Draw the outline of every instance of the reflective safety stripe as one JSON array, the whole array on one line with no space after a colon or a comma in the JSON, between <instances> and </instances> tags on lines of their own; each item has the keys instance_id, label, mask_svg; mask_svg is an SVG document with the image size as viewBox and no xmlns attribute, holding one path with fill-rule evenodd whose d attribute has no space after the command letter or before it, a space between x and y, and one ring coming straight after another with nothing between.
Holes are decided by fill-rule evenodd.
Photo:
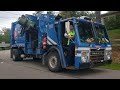
<instances>
[{"instance_id":1,"label":"reflective safety stripe","mask_svg":"<svg viewBox=\"0 0 120 90\"><path fill-rule=\"evenodd\" d=\"M54 41L48 36L47 35L47 39L53 44L56 45L58 44Z\"/></svg>"},{"instance_id":2,"label":"reflective safety stripe","mask_svg":"<svg viewBox=\"0 0 120 90\"><path fill-rule=\"evenodd\" d=\"M75 34L74 30L69 33L71 35L69 36L74 36ZM68 38L68 42L67 45L71 44L70 43L70 38Z\"/></svg>"},{"instance_id":3,"label":"reflective safety stripe","mask_svg":"<svg viewBox=\"0 0 120 90\"><path fill-rule=\"evenodd\" d=\"M49 45L53 45L48 41L47 39L47 44Z\"/></svg>"}]
</instances>

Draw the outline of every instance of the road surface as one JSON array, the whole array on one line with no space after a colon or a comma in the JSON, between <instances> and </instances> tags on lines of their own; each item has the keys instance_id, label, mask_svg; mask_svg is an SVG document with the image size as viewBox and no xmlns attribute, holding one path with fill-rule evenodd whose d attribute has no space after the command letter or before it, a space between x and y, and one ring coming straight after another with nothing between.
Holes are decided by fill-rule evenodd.
<instances>
[{"instance_id":1,"label":"road surface","mask_svg":"<svg viewBox=\"0 0 120 90\"><path fill-rule=\"evenodd\" d=\"M96 68L89 70L78 70L80 71L72 70L64 70L63 72L55 73L49 71L47 67L42 65L40 61L33 61L32 59L28 59L23 61L17 62L12 61L12 59L10 59L10 51L8 50L4 50L6 51L0 51L0 79L120 79L120 71L114 70L102 69Z\"/></svg>"}]
</instances>

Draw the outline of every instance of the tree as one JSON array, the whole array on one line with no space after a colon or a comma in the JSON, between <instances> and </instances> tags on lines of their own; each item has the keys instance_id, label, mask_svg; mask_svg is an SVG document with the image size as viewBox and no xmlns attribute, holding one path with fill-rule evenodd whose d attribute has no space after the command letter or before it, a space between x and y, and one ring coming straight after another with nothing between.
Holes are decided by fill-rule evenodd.
<instances>
[{"instance_id":1,"label":"tree","mask_svg":"<svg viewBox=\"0 0 120 90\"><path fill-rule=\"evenodd\" d=\"M118 15L110 16L108 17L110 18L105 18L105 23L107 27L108 30L115 29L119 29L120 27L120 14L116 14Z\"/></svg>"},{"instance_id":2,"label":"tree","mask_svg":"<svg viewBox=\"0 0 120 90\"><path fill-rule=\"evenodd\" d=\"M41 14L45 11L36 11L36 14L39 14L37 13Z\"/></svg>"},{"instance_id":3,"label":"tree","mask_svg":"<svg viewBox=\"0 0 120 90\"><path fill-rule=\"evenodd\" d=\"M10 29L9 28L5 28L1 31L5 31L4 32L3 36L1 33L0 36L0 42L3 42L10 43Z\"/></svg>"},{"instance_id":4,"label":"tree","mask_svg":"<svg viewBox=\"0 0 120 90\"><path fill-rule=\"evenodd\" d=\"M55 14L54 11L47 11L47 15L48 14L54 15Z\"/></svg>"},{"instance_id":5,"label":"tree","mask_svg":"<svg viewBox=\"0 0 120 90\"><path fill-rule=\"evenodd\" d=\"M0 34L0 44L2 41L2 34Z\"/></svg>"},{"instance_id":6,"label":"tree","mask_svg":"<svg viewBox=\"0 0 120 90\"><path fill-rule=\"evenodd\" d=\"M0 30L0 44L2 41L2 34L3 34L2 30Z\"/></svg>"},{"instance_id":7,"label":"tree","mask_svg":"<svg viewBox=\"0 0 120 90\"><path fill-rule=\"evenodd\" d=\"M95 13L91 11L92 12L88 11L61 11L60 13L63 18L69 18L74 16L75 17L87 16L91 18L94 18L95 17Z\"/></svg>"},{"instance_id":8,"label":"tree","mask_svg":"<svg viewBox=\"0 0 120 90\"><path fill-rule=\"evenodd\" d=\"M61 16L64 18L69 18L75 16L76 16L77 11L60 11Z\"/></svg>"},{"instance_id":9,"label":"tree","mask_svg":"<svg viewBox=\"0 0 120 90\"><path fill-rule=\"evenodd\" d=\"M35 15L36 16L42 15L41 14L45 11L34 11L36 12Z\"/></svg>"},{"instance_id":10,"label":"tree","mask_svg":"<svg viewBox=\"0 0 120 90\"><path fill-rule=\"evenodd\" d=\"M4 33L5 41L6 43L10 43L10 30L11 29L7 28L5 34Z\"/></svg>"}]
</instances>

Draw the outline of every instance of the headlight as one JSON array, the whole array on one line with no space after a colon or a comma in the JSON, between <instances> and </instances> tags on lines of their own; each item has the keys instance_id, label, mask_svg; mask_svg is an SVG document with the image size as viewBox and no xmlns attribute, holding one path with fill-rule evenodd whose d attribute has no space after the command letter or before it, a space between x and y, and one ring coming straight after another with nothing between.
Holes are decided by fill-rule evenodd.
<instances>
[{"instance_id":1,"label":"headlight","mask_svg":"<svg viewBox=\"0 0 120 90\"><path fill-rule=\"evenodd\" d=\"M89 60L88 61L89 57L88 59L89 55L89 51L82 51L81 54L81 59L82 63L87 63Z\"/></svg>"},{"instance_id":2,"label":"headlight","mask_svg":"<svg viewBox=\"0 0 120 90\"><path fill-rule=\"evenodd\" d=\"M109 51L108 50L107 55L111 55L112 53L113 52Z\"/></svg>"},{"instance_id":3,"label":"headlight","mask_svg":"<svg viewBox=\"0 0 120 90\"><path fill-rule=\"evenodd\" d=\"M106 52L105 56L106 54L106 59L109 60L111 59L112 53L111 51L106 51Z\"/></svg>"},{"instance_id":4,"label":"headlight","mask_svg":"<svg viewBox=\"0 0 120 90\"><path fill-rule=\"evenodd\" d=\"M84 56L82 57L81 58L81 59L83 63L87 62L87 58Z\"/></svg>"},{"instance_id":5,"label":"headlight","mask_svg":"<svg viewBox=\"0 0 120 90\"><path fill-rule=\"evenodd\" d=\"M111 55L113 53L110 51L106 51L106 55Z\"/></svg>"},{"instance_id":6,"label":"headlight","mask_svg":"<svg viewBox=\"0 0 120 90\"><path fill-rule=\"evenodd\" d=\"M111 59L111 55L107 55L107 60L110 60Z\"/></svg>"}]
</instances>

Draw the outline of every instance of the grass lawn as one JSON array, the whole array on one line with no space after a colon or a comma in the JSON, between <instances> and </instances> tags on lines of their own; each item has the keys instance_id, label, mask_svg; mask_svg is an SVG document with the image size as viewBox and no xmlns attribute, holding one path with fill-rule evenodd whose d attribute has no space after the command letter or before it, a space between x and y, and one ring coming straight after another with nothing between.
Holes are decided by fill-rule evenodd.
<instances>
[{"instance_id":1,"label":"grass lawn","mask_svg":"<svg viewBox=\"0 0 120 90\"><path fill-rule=\"evenodd\" d=\"M10 48L8 47L4 49L0 48L0 51L5 50L10 50Z\"/></svg>"},{"instance_id":2,"label":"grass lawn","mask_svg":"<svg viewBox=\"0 0 120 90\"><path fill-rule=\"evenodd\" d=\"M112 57L113 63L108 65L100 66L98 67L101 68L109 69L116 70L120 70L120 46L114 46L112 50ZM116 45L114 44L120 44L120 41L115 41L115 39L120 39L120 29L115 29L113 30L108 30L108 32L111 42L112 40L112 44ZM119 64L114 64L117 63Z\"/></svg>"},{"instance_id":3,"label":"grass lawn","mask_svg":"<svg viewBox=\"0 0 120 90\"><path fill-rule=\"evenodd\" d=\"M120 64L108 64L110 65L99 66L98 68L110 69L115 70L120 70Z\"/></svg>"},{"instance_id":4,"label":"grass lawn","mask_svg":"<svg viewBox=\"0 0 120 90\"><path fill-rule=\"evenodd\" d=\"M2 51L1 47L0 50L1 51Z\"/></svg>"},{"instance_id":5,"label":"grass lawn","mask_svg":"<svg viewBox=\"0 0 120 90\"><path fill-rule=\"evenodd\" d=\"M114 39L120 39L120 29L115 29L113 30L108 30L109 38L110 36L111 41L114 41Z\"/></svg>"},{"instance_id":6,"label":"grass lawn","mask_svg":"<svg viewBox=\"0 0 120 90\"><path fill-rule=\"evenodd\" d=\"M115 29L113 30L108 30L108 33L113 46L112 49L112 57L113 63L115 63L120 64L120 46L118 46L116 45L119 44L120 45L120 29ZM103 66L106 67L111 67L111 65L107 65L109 66ZM118 41L115 41L115 39L118 39ZM117 64L116 66L118 66ZM114 64L113 65L114 67Z\"/></svg>"}]
</instances>

